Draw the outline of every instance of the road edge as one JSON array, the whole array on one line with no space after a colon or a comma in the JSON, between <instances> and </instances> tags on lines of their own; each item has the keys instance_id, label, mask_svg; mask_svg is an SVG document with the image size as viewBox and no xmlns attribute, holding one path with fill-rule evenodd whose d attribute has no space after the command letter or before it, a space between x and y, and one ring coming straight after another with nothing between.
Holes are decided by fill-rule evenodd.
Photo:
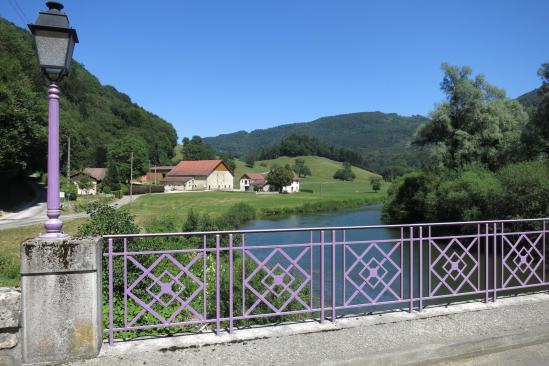
<instances>
[{"instance_id":1,"label":"road edge","mask_svg":"<svg viewBox=\"0 0 549 366\"><path fill-rule=\"evenodd\" d=\"M525 330L511 334L489 337L479 337L468 341L442 345L427 345L398 352L386 352L373 354L356 357L352 359L342 361L321 363L322 366L334 365L335 366L362 366L385 365L420 366L435 365L445 362L456 361L489 354L497 353L513 349L521 348L538 344L549 343L549 326L545 325L528 330Z\"/></svg>"}]
</instances>

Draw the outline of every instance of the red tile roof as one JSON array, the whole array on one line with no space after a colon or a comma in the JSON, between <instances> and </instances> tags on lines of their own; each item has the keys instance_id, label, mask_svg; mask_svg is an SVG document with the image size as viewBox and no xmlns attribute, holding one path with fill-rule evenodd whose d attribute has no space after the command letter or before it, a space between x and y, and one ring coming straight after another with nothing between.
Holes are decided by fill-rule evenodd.
<instances>
[{"instance_id":1,"label":"red tile roof","mask_svg":"<svg viewBox=\"0 0 549 366\"><path fill-rule=\"evenodd\" d=\"M211 174L220 164L224 164L222 160L200 160L196 161L182 161L173 168L167 175L170 176L207 176Z\"/></svg>"},{"instance_id":2,"label":"red tile roof","mask_svg":"<svg viewBox=\"0 0 549 366\"><path fill-rule=\"evenodd\" d=\"M246 177L251 180L255 182L266 182L266 178L263 175L259 173L246 173L239 179L242 179Z\"/></svg>"}]
</instances>

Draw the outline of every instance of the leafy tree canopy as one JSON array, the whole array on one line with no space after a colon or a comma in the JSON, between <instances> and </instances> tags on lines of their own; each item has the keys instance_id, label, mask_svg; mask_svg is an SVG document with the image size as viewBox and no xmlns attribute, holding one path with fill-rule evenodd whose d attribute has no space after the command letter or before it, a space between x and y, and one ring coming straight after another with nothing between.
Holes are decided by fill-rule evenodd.
<instances>
[{"instance_id":1,"label":"leafy tree canopy","mask_svg":"<svg viewBox=\"0 0 549 366\"><path fill-rule=\"evenodd\" d=\"M270 169L270 170L266 178L269 184L273 186L280 192L283 187L291 185L293 180L294 175L292 170L287 167L275 166Z\"/></svg>"},{"instance_id":2,"label":"leafy tree canopy","mask_svg":"<svg viewBox=\"0 0 549 366\"><path fill-rule=\"evenodd\" d=\"M234 159L231 154L227 153L221 153L219 157L227 166L232 172L234 172L236 168L236 164Z\"/></svg>"},{"instance_id":3,"label":"leafy tree canopy","mask_svg":"<svg viewBox=\"0 0 549 366\"><path fill-rule=\"evenodd\" d=\"M443 63L442 68L445 74L441 86L442 91L446 94L447 100L441 103L431 114L431 121L419 128L414 142L419 145L431 145L440 165L453 169L459 168L477 162L493 170L518 157L518 151L522 127L526 124L528 117L519 102L506 98L504 91L486 82L481 74L473 78L471 68L451 66Z\"/></svg>"},{"instance_id":4,"label":"leafy tree canopy","mask_svg":"<svg viewBox=\"0 0 549 366\"><path fill-rule=\"evenodd\" d=\"M374 176L370 178L370 184L373 191L376 192L380 191L381 187L381 177Z\"/></svg>"},{"instance_id":5,"label":"leafy tree canopy","mask_svg":"<svg viewBox=\"0 0 549 366\"><path fill-rule=\"evenodd\" d=\"M210 160L215 159L216 155L210 145L204 143L200 136L194 136L190 139L185 137L182 142L183 142L182 149L182 156L183 160Z\"/></svg>"},{"instance_id":6,"label":"leafy tree canopy","mask_svg":"<svg viewBox=\"0 0 549 366\"><path fill-rule=\"evenodd\" d=\"M295 159L294 165L292 168L295 173L301 178L302 177L310 176L311 172L310 168L306 165L304 159Z\"/></svg>"},{"instance_id":7,"label":"leafy tree canopy","mask_svg":"<svg viewBox=\"0 0 549 366\"><path fill-rule=\"evenodd\" d=\"M107 158L108 176L107 180L111 183L118 183L129 182L130 178L131 162L131 155L133 151L133 177L136 177L145 173L148 167L148 152L146 143L141 136L133 135L127 135L115 143L110 144L107 149Z\"/></svg>"},{"instance_id":8,"label":"leafy tree canopy","mask_svg":"<svg viewBox=\"0 0 549 366\"><path fill-rule=\"evenodd\" d=\"M275 159L281 156L287 156L292 157L310 155L325 157L332 160L343 162L349 162L354 165L366 169L368 164L362 155L351 150L330 145L316 138L303 135L292 135L283 139L280 144L274 144L268 147L262 149L257 153L260 160L266 160Z\"/></svg>"}]
</instances>

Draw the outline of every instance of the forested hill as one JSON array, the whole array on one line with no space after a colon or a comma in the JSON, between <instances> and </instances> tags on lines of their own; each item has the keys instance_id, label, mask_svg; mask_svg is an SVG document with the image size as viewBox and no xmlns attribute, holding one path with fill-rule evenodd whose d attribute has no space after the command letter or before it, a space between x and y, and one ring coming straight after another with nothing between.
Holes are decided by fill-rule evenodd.
<instances>
[{"instance_id":1,"label":"forested hill","mask_svg":"<svg viewBox=\"0 0 549 366\"><path fill-rule=\"evenodd\" d=\"M311 122L287 124L267 129L261 129L250 132L243 131L206 138L203 140L220 152L229 152L237 156L241 156L279 142L284 138L293 135L304 135L317 138L329 144L353 150L364 155L370 163L370 168L378 172L387 164L409 166L410 160L414 160L415 153L409 148L409 144L418 126L428 121L427 117L419 116L404 117L393 113L388 114L380 112L362 112L320 118Z\"/></svg>"},{"instance_id":2,"label":"forested hill","mask_svg":"<svg viewBox=\"0 0 549 366\"><path fill-rule=\"evenodd\" d=\"M106 156L109 145L114 144L122 137L132 136L135 140L144 142L148 149L148 157L152 163L166 163L173 155L173 149L177 142L177 135L173 125L133 103L129 96L117 91L114 87L101 85L98 79L77 62L72 61L70 76L60 83L61 95L61 161L66 161L67 141L71 137L71 165L75 168L90 166L105 166ZM38 67L30 33L1 18L0 19L0 172L5 177L28 171L45 170L47 145L47 82Z\"/></svg>"},{"instance_id":3,"label":"forested hill","mask_svg":"<svg viewBox=\"0 0 549 366\"><path fill-rule=\"evenodd\" d=\"M535 110L540 103L541 103L542 97L539 92L540 92L540 88L538 88L519 96L516 100L518 101L529 111Z\"/></svg>"}]
</instances>

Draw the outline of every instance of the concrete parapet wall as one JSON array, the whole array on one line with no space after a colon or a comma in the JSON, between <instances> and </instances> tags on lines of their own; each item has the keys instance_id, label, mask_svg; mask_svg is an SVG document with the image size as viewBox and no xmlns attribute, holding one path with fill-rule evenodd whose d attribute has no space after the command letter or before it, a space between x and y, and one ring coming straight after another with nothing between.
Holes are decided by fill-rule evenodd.
<instances>
[{"instance_id":1,"label":"concrete parapet wall","mask_svg":"<svg viewBox=\"0 0 549 366\"><path fill-rule=\"evenodd\" d=\"M0 288L0 365L5 366L21 365L20 319L21 309L21 293L19 289L11 288Z\"/></svg>"},{"instance_id":2,"label":"concrete parapet wall","mask_svg":"<svg viewBox=\"0 0 549 366\"><path fill-rule=\"evenodd\" d=\"M89 239L43 240L29 240L21 245L22 338L22 358L25 363L56 363L68 360L95 357L99 353L102 343L102 325L101 266L102 252L101 239Z\"/></svg>"}]
</instances>

